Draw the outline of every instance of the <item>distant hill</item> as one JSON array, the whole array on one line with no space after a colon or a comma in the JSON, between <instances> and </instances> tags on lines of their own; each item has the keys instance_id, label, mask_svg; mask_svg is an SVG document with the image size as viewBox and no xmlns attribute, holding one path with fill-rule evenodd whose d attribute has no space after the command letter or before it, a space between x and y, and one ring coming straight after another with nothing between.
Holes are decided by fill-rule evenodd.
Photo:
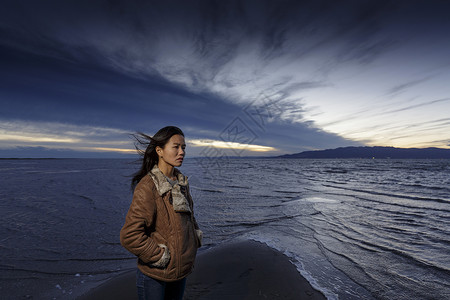
<instances>
[{"instance_id":1,"label":"distant hill","mask_svg":"<svg viewBox=\"0 0 450 300\"><path fill-rule=\"evenodd\" d=\"M450 159L450 149L436 148L406 148L384 147L380 147L344 147L332 149L313 151L307 151L299 153L277 156L279 158L362 158L389 159L387 158L396 159Z\"/></svg>"}]
</instances>

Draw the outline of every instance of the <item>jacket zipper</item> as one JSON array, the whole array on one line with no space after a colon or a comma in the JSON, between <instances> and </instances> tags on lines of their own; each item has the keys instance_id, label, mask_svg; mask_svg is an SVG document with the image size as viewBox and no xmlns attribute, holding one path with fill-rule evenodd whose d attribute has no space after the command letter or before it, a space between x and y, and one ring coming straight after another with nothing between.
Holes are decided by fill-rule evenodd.
<instances>
[{"instance_id":1,"label":"jacket zipper","mask_svg":"<svg viewBox=\"0 0 450 300\"><path fill-rule=\"evenodd\" d=\"M170 209L170 215L172 216L173 220L173 227L175 236L174 241L174 253L178 253L179 246L180 242L180 228L181 224L180 224L176 214L178 214L173 210L173 206L171 206ZM180 272L181 264L181 255L175 255L174 260L175 258L175 266L176 278L180 277L181 270ZM172 197L172 195L169 196Z\"/></svg>"},{"instance_id":2,"label":"jacket zipper","mask_svg":"<svg viewBox=\"0 0 450 300\"><path fill-rule=\"evenodd\" d=\"M180 237L181 236L180 232L180 228L181 224L180 225L179 220L177 220L176 240L177 244L177 253L180 248L181 244ZM180 277L181 269L180 271L181 265L181 251L179 256L178 254L176 258L177 268L176 267L177 272L176 273L178 279Z\"/></svg>"}]
</instances>

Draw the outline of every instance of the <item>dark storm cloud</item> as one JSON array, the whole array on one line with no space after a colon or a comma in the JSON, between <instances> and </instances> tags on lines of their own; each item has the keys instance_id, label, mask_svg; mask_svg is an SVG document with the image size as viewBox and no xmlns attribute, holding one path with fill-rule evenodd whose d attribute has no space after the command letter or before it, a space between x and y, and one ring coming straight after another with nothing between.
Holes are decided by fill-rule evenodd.
<instances>
[{"instance_id":1,"label":"dark storm cloud","mask_svg":"<svg viewBox=\"0 0 450 300\"><path fill-rule=\"evenodd\" d=\"M154 130L170 121L189 129L191 135L201 138L217 139L221 131L249 103L269 101L278 103L283 113L276 114L266 130L281 147L302 142L305 136L311 145L349 143L342 138L325 133L304 116L315 106L308 102L307 92L334 87L329 74L343 66L355 65L368 66L379 58L401 45L412 21L418 20L416 36L427 36L438 25L448 25L439 13L437 19L428 18L435 10L426 11L426 4L406 1L256 1L4 1L0 14L1 100L5 108L0 115L2 119L61 122L118 128L126 130ZM390 93L395 94L419 85L423 81L403 80L404 84L394 83ZM359 113L350 112L337 120L348 121ZM270 139L261 134L258 139L266 145L270 145ZM441 10L447 6L440 1L430 1Z\"/></svg>"},{"instance_id":2,"label":"dark storm cloud","mask_svg":"<svg viewBox=\"0 0 450 300\"><path fill-rule=\"evenodd\" d=\"M176 47L187 47L187 58L197 57L205 61L208 68L201 71L194 69L182 76L190 76L194 86L200 81L213 79L221 69L246 48L238 48L248 42L259 44L258 50L262 61L270 61L288 54L298 58L329 47L337 47L337 54L330 57L330 64L352 60L367 62L372 60L391 44L375 37L380 29L380 21L383 13L394 8L390 1L346 1L346 5L332 1L178 1L163 2L159 1L135 2L111 1L46 1L30 2L9 2L7 9L3 10L2 19L3 42L29 51L69 60L91 60L127 71L135 75L161 74L161 68L155 68L160 51L177 53Z\"/></svg>"}]
</instances>

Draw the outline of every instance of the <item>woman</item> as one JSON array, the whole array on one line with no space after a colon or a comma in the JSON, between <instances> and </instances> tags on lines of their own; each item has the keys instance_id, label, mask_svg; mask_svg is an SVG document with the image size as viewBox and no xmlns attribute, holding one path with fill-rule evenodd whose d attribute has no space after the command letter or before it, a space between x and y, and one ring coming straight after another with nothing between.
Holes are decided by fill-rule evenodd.
<instances>
[{"instance_id":1,"label":"woman","mask_svg":"<svg viewBox=\"0 0 450 300\"><path fill-rule=\"evenodd\" d=\"M193 210L193 203L189 190L187 178L176 167L181 166L185 155L185 146L184 134L179 128L172 126L161 128L153 137L142 134L135 136L139 144L147 146L145 151L138 150L143 157L141 169L132 178L133 198L123 227L120 233L121 244L129 251L138 257L137 286L139 299L182 299L186 282L186 278L192 271L197 250L201 245L202 234L194 217Z\"/></svg>"}]
</instances>

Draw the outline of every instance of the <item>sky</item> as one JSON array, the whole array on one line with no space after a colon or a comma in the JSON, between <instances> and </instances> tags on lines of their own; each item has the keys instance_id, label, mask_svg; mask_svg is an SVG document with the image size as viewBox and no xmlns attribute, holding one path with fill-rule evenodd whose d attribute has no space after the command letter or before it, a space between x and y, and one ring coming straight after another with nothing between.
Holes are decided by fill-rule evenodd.
<instances>
[{"instance_id":1,"label":"sky","mask_svg":"<svg viewBox=\"0 0 450 300\"><path fill-rule=\"evenodd\" d=\"M450 2L443 0L270 1L266 0L218 1L45 1L2 1L0 19L0 157L123 157L134 154L133 133L142 132L152 135L166 125L179 126L185 134L188 156L268 156L349 146L437 147L450 149Z\"/></svg>"}]
</instances>

